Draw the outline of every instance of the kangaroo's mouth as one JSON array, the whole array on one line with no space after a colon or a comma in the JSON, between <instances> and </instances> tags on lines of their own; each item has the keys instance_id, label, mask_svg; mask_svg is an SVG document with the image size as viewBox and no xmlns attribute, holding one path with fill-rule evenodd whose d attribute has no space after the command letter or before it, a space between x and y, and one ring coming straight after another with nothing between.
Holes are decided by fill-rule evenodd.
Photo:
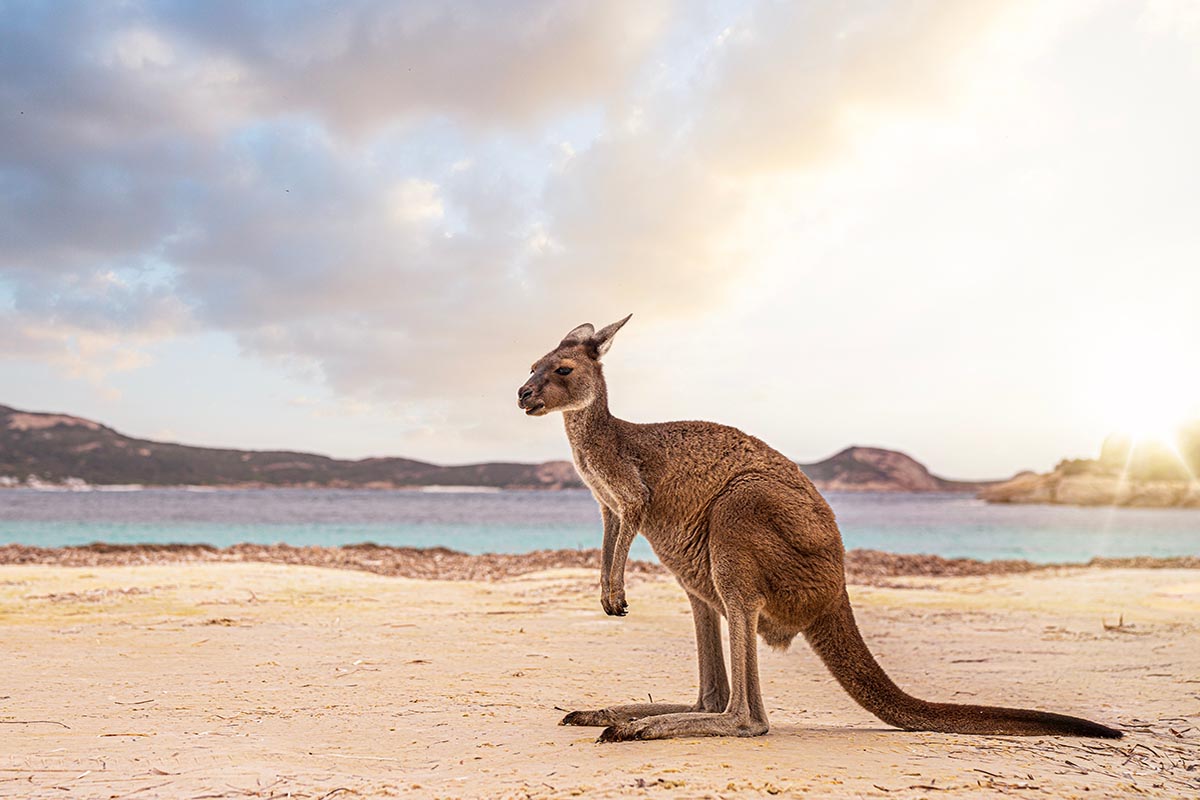
<instances>
[{"instance_id":1,"label":"kangaroo's mouth","mask_svg":"<svg viewBox=\"0 0 1200 800\"><path fill-rule=\"evenodd\" d=\"M525 409L526 415L531 416L537 415L539 412L543 411L545 407L545 403L541 402L537 402L536 404L529 407Z\"/></svg>"}]
</instances>

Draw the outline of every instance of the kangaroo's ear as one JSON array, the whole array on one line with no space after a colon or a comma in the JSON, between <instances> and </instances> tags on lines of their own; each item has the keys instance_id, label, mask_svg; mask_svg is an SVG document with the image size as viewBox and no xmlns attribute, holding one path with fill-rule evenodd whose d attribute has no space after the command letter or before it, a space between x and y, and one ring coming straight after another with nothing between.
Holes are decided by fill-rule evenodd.
<instances>
[{"instance_id":1,"label":"kangaroo's ear","mask_svg":"<svg viewBox=\"0 0 1200 800\"><path fill-rule=\"evenodd\" d=\"M581 344L590 341L594 334L594 326L590 323L584 323L571 330L564 337L561 344Z\"/></svg>"},{"instance_id":2,"label":"kangaroo's ear","mask_svg":"<svg viewBox=\"0 0 1200 800\"><path fill-rule=\"evenodd\" d=\"M624 318L603 328L592 336L591 342L595 349L598 357L602 356L609 350L613 338L620 328L626 324L633 314L629 314Z\"/></svg>"}]
</instances>

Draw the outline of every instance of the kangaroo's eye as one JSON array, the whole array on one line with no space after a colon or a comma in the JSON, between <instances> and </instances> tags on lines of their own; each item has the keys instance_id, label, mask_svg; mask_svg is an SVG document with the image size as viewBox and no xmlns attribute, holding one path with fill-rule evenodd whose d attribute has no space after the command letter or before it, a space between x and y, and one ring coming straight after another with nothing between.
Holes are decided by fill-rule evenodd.
<instances>
[{"instance_id":1,"label":"kangaroo's eye","mask_svg":"<svg viewBox=\"0 0 1200 800\"><path fill-rule=\"evenodd\" d=\"M565 376L570 374L573 371L572 368L566 367L560 367L555 370L556 374Z\"/></svg>"}]
</instances>

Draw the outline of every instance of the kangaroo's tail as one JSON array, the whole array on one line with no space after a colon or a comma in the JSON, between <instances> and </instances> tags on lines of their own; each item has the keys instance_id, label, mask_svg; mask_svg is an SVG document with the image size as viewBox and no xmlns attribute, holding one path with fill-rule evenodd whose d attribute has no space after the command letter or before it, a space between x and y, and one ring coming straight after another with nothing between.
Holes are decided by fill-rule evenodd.
<instances>
[{"instance_id":1,"label":"kangaroo's tail","mask_svg":"<svg viewBox=\"0 0 1200 800\"><path fill-rule=\"evenodd\" d=\"M806 633L808 641L840 684L857 703L886 723L907 730L999 735L1057 735L1108 738L1122 738L1121 731L1077 717L1024 709L928 702L908 695L893 682L875 660L861 637L847 595L843 592L842 600L816 621Z\"/></svg>"}]
</instances>

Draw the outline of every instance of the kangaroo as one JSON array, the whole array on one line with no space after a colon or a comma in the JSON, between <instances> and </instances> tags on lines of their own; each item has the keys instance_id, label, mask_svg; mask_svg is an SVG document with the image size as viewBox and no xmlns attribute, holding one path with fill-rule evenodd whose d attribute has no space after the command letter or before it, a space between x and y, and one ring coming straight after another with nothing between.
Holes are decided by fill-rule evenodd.
<instances>
[{"instance_id":1,"label":"kangaroo","mask_svg":"<svg viewBox=\"0 0 1200 800\"><path fill-rule=\"evenodd\" d=\"M1085 719L1034 710L928 702L905 693L885 673L866 646L857 627L845 585L844 549L832 509L797 465L760 440L735 428L699 420L636 425L610 415L601 360L630 316L596 331L590 323L578 326L532 366L530 378L518 389L518 406L530 417L561 411L577 470L600 506L603 529L601 604L607 615L625 616L624 570L633 538L640 532L686 592L692 608L699 659L699 696L693 704L641 703L569 712L560 724L605 727L598 742L701 736L757 736L769 731L757 666L757 635L773 647L784 649L802 633L838 682L857 703L889 725L906 730L995 735L1063 735L1120 739L1122 732ZM720 638L722 615L727 620L732 682L727 676Z\"/></svg>"}]
</instances>

